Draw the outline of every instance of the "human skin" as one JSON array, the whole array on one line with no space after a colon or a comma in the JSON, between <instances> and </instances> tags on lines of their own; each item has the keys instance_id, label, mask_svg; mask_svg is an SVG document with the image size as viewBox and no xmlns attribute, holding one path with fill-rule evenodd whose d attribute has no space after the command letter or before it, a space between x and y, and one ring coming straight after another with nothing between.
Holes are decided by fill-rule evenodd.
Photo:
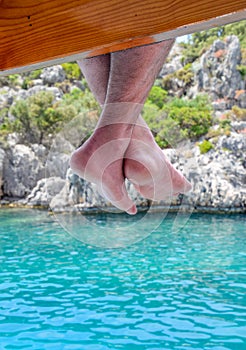
<instances>
[{"instance_id":1,"label":"human skin","mask_svg":"<svg viewBox=\"0 0 246 350\"><path fill-rule=\"evenodd\" d=\"M72 154L70 162L71 167L75 173L87 180L96 183L100 193L110 201L113 205L129 214L135 214L137 210L135 205L128 195L125 185L125 178L130 179L136 188L144 197L155 200L170 198L174 194L187 192L191 187L188 181L172 166L156 143L149 128L140 115L141 110L154 81L166 58L173 44L173 39L155 44L149 45L78 61L84 75L93 94L102 107L102 112L95 130L89 139Z\"/></svg>"}]
</instances>

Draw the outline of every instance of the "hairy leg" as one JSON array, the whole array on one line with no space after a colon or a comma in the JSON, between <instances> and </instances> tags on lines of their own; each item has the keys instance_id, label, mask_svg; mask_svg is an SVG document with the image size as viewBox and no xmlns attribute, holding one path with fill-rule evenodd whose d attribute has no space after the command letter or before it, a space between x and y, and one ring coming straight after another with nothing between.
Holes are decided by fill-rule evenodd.
<instances>
[{"instance_id":1,"label":"hairy leg","mask_svg":"<svg viewBox=\"0 0 246 350\"><path fill-rule=\"evenodd\" d=\"M137 47L132 49L116 52L111 54L111 66L110 70L112 74L110 74L108 86L107 97L105 103L122 102L130 102L143 105L153 84L156 77L164 63L165 60L173 44L174 40L169 40L150 45Z\"/></svg>"},{"instance_id":2,"label":"hairy leg","mask_svg":"<svg viewBox=\"0 0 246 350\"><path fill-rule=\"evenodd\" d=\"M98 102L102 107L105 102L107 93L108 85L110 70L110 54L103 55L94 57L87 59L82 59L78 61L78 63L88 84L90 89Z\"/></svg>"}]
</instances>

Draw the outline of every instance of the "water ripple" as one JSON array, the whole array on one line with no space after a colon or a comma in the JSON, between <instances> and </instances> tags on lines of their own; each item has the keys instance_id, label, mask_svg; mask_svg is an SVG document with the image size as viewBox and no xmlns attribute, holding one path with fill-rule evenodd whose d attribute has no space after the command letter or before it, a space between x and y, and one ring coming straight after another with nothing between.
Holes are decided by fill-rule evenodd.
<instances>
[{"instance_id":1,"label":"water ripple","mask_svg":"<svg viewBox=\"0 0 246 350\"><path fill-rule=\"evenodd\" d=\"M24 216L22 211L5 211L0 231L0 349L81 349L90 350L127 349L168 350L173 349L184 350L188 348L204 350L246 350L246 253L245 219L241 216L220 216L194 215L183 230L176 234L169 231L171 216L146 240L124 250L97 249L82 245L64 232L43 212L27 211Z\"/></svg>"}]
</instances>

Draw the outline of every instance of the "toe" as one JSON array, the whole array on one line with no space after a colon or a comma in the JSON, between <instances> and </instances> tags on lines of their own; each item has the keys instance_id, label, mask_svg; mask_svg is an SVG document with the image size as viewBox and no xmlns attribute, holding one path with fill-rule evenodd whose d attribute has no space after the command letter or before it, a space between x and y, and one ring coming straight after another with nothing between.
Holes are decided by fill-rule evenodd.
<instances>
[{"instance_id":1,"label":"toe","mask_svg":"<svg viewBox=\"0 0 246 350\"><path fill-rule=\"evenodd\" d=\"M100 190L104 197L108 199L114 206L123 211L125 211L129 214L132 215L136 214L137 211L136 206L133 201L129 198L125 185L125 183L123 179L121 179L121 182L117 181L117 183L113 183L107 184L103 183L103 185Z\"/></svg>"},{"instance_id":2,"label":"toe","mask_svg":"<svg viewBox=\"0 0 246 350\"><path fill-rule=\"evenodd\" d=\"M189 192L192 188L192 186L190 182L184 177L182 173L181 173L176 169L172 166L171 166L170 170L172 182L172 189L173 193L184 193L182 194Z\"/></svg>"}]
</instances>

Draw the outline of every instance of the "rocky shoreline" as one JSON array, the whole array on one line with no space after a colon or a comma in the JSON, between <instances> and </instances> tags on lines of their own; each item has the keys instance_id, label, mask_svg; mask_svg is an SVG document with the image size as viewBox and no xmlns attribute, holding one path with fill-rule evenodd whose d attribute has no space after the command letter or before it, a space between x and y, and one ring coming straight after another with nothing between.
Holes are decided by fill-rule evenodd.
<instances>
[{"instance_id":1,"label":"rocky shoreline","mask_svg":"<svg viewBox=\"0 0 246 350\"><path fill-rule=\"evenodd\" d=\"M179 150L168 149L164 151L166 155L177 168L182 171L192 184L193 188L191 192L186 195L182 195L169 201L164 201L153 203L139 196L130 183L127 184L128 192L141 211L151 207L152 211L164 210L183 211L241 213L246 212L246 176L245 167L246 141L245 135L239 133L234 130L228 137L224 135L216 139L213 148L205 154L200 154L199 143L191 143ZM74 175L68 165L70 155L66 153L48 153L42 145L32 145L32 147L17 144L12 146L11 152L6 152L1 168L4 175L5 193L0 202L0 206L25 206L35 208L51 208L53 212L66 211L92 212L99 211L112 210L110 203L106 202L98 193L93 185ZM67 141L64 139L63 143L67 150Z\"/></svg>"},{"instance_id":2,"label":"rocky shoreline","mask_svg":"<svg viewBox=\"0 0 246 350\"><path fill-rule=\"evenodd\" d=\"M187 206L174 206L154 205L150 208L149 206L137 206L138 213L148 212L153 214L158 213L175 213L190 214L194 213L201 214L212 214L221 215L228 214L228 215L245 214L246 212L246 208L229 207L219 208L211 207L205 206L207 207L197 206L193 207ZM119 214L120 212L112 206L108 206L106 211L105 209L99 209L96 207L80 208L76 208L76 209L72 207L68 208L54 210L47 206L40 206L34 205L24 204L19 201L14 201L2 200L0 204L0 209L25 209L42 210L47 211L51 214L71 213L74 215L92 215L109 213L112 214Z\"/></svg>"}]
</instances>

